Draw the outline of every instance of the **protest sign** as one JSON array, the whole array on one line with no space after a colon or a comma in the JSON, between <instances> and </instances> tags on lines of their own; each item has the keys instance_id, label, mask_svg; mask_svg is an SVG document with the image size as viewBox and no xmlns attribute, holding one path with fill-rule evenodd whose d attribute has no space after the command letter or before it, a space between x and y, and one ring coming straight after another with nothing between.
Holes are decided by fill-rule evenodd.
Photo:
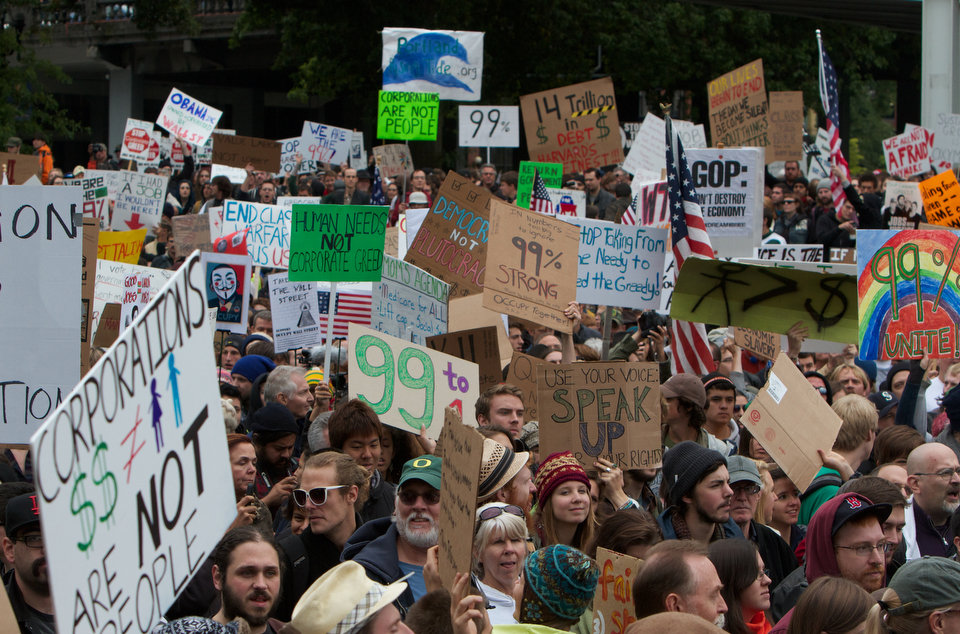
<instances>
[{"instance_id":1,"label":"protest sign","mask_svg":"<svg viewBox=\"0 0 960 634\"><path fill-rule=\"evenodd\" d=\"M230 199L223 202L223 217L218 228L214 230L214 214L211 212L211 238L218 238L249 228L247 235L247 249L254 265L281 268L288 267L290 247L290 228L291 210L282 208L277 205L266 205Z\"/></svg>"},{"instance_id":2,"label":"protest sign","mask_svg":"<svg viewBox=\"0 0 960 634\"><path fill-rule=\"evenodd\" d=\"M799 160L803 159L803 91L770 91L769 96L769 144L765 158L768 163L776 161Z\"/></svg>"},{"instance_id":3,"label":"protest sign","mask_svg":"<svg viewBox=\"0 0 960 634\"><path fill-rule=\"evenodd\" d=\"M310 347L322 343L321 327L318 322L319 312L317 285L312 282L290 282L286 271L268 276L275 352L280 353L295 349Z\"/></svg>"},{"instance_id":4,"label":"protest sign","mask_svg":"<svg viewBox=\"0 0 960 634\"><path fill-rule=\"evenodd\" d=\"M459 147L519 147L519 131L520 125L519 108L515 106L459 106Z\"/></svg>"},{"instance_id":5,"label":"protest sign","mask_svg":"<svg viewBox=\"0 0 960 634\"><path fill-rule=\"evenodd\" d=\"M136 264L141 253L147 230L145 228L131 231L100 231L98 238L98 260L109 260L131 264Z\"/></svg>"},{"instance_id":6,"label":"protest sign","mask_svg":"<svg viewBox=\"0 0 960 634\"><path fill-rule=\"evenodd\" d=\"M547 188L558 188L562 186L563 165L559 163L547 163L528 161L521 161L519 166L516 205L524 209L530 209L530 200L535 174L539 173Z\"/></svg>"},{"instance_id":7,"label":"protest sign","mask_svg":"<svg viewBox=\"0 0 960 634\"><path fill-rule=\"evenodd\" d=\"M81 297L80 370L82 376L89 368L89 361L90 343L92 339L92 326L94 293L97 263L97 252L99 227L96 220L84 217L82 229L82 250Z\"/></svg>"},{"instance_id":8,"label":"protest sign","mask_svg":"<svg viewBox=\"0 0 960 634\"><path fill-rule=\"evenodd\" d=\"M415 266L386 255L383 261L382 279L373 284L372 296L374 300L372 311L374 330L425 346L427 337L447 332L447 303L449 292L449 285Z\"/></svg>"},{"instance_id":9,"label":"protest sign","mask_svg":"<svg viewBox=\"0 0 960 634\"><path fill-rule=\"evenodd\" d=\"M639 178L634 178L631 184L631 204L628 213L624 213L620 223L666 229L670 227L671 222L670 215L668 186L666 181L643 181ZM638 209L634 209L634 202L637 202Z\"/></svg>"},{"instance_id":10,"label":"protest sign","mask_svg":"<svg viewBox=\"0 0 960 634\"><path fill-rule=\"evenodd\" d=\"M105 348L113 345L123 328L121 319L122 307L119 303L107 303L103 305L100 317L98 321L93 340L94 347Z\"/></svg>"},{"instance_id":11,"label":"protest sign","mask_svg":"<svg viewBox=\"0 0 960 634\"><path fill-rule=\"evenodd\" d=\"M622 168L641 180L660 179L662 170L666 170L665 149L665 121L648 111L623 164ZM674 127L680 137L685 149L708 148L703 125L676 119L672 119Z\"/></svg>"},{"instance_id":12,"label":"protest sign","mask_svg":"<svg viewBox=\"0 0 960 634\"><path fill-rule=\"evenodd\" d=\"M438 130L439 110L439 98L437 93L431 93L380 91L378 98L377 139L408 140L436 140Z\"/></svg>"},{"instance_id":13,"label":"protest sign","mask_svg":"<svg viewBox=\"0 0 960 634\"><path fill-rule=\"evenodd\" d=\"M376 163L380 168L382 176L392 179L397 178L410 178L414 170L414 166L409 148L406 144L385 144L387 145L375 146L372 150Z\"/></svg>"},{"instance_id":14,"label":"protest sign","mask_svg":"<svg viewBox=\"0 0 960 634\"><path fill-rule=\"evenodd\" d=\"M407 251L407 213L400 213L397 222L395 226L386 228L385 239L384 254L403 260Z\"/></svg>"},{"instance_id":15,"label":"protest sign","mask_svg":"<svg viewBox=\"0 0 960 634\"><path fill-rule=\"evenodd\" d=\"M9 185L24 185L30 178L39 175L39 166L38 157L24 154L4 152L0 152L0 162L5 170L7 181Z\"/></svg>"},{"instance_id":16,"label":"protest sign","mask_svg":"<svg viewBox=\"0 0 960 634\"><path fill-rule=\"evenodd\" d=\"M453 587L454 579L458 572L470 570L473 562L473 540L479 483L484 441L484 437L475 429L463 424L460 416L454 409L446 408L444 422L437 446L442 455L439 528L439 574L445 587Z\"/></svg>"},{"instance_id":17,"label":"protest sign","mask_svg":"<svg viewBox=\"0 0 960 634\"><path fill-rule=\"evenodd\" d=\"M764 180L763 150L758 148L724 149L711 149L685 150L707 230L710 235L712 245L722 256L750 256L762 233L762 207ZM743 240L745 236L752 240Z\"/></svg>"},{"instance_id":18,"label":"protest sign","mask_svg":"<svg viewBox=\"0 0 960 634\"><path fill-rule=\"evenodd\" d=\"M211 135L222 115L222 112L189 96L173 87L164 105L159 114L156 124L163 128L175 136L197 145L204 144Z\"/></svg>"},{"instance_id":19,"label":"protest sign","mask_svg":"<svg viewBox=\"0 0 960 634\"><path fill-rule=\"evenodd\" d=\"M781 335L757 330L734 327L734 341L736 345L762 358L771 360L776 359L781 347Z\"/></svg>"},{"instance_id":20,"label":"protest sign","mask_svg":"<svg viewBox=\"0 0 960 634\"><path fill-rule=\"evenodd\" d=\"M883 149L887 170L891 175L902 178L907 178L930 170L930 156L928 140L928 131L921 127L915 127L909 131L883 140Z\"/></svg>"},{"instance_id":21,"label":"protest sign","mask_svg":"<svg viewBox=\"0 0 960 634\"><path fill-rule=\"evenodd\" d=\"M489 225L489 209L492 196L488 188L473 185L471 181L451 170L447 175L427 216L408 249L405 260L450 284L450 298L479 293L482 289L486 260Z\"/></svg>"},{"instance_id":22,"label":"protest sign","mask_svg":"<svg viewBox=\"0 0 960 634\"><path fill-rule=\"evenodd\" d=\"M629 625L636 621L632 592L634 578L638 575L642 564L642 560L598 546L596 554L596 562L600 570L600 574L593 605L593 634L623 634Z\"/></svg>"},{"instance_id":23,"label":"protest sign","mask_svg":"<svg viewBox=\"0 0 960 634\"><path fill-rule=\"evenodd\" d=\"M444 419L444 407L450 407L462 414L465 407L470 412L479 396L478 368L476 364L354 324L349 324L349 397L358 398L370 405L382 423L416 434L425 426L428 438L437 439Z\"/></svg>"},{"instance_id":24,"label":"protest sign","mask_svg":"<svg viewBox=\"0 0 960 634\"><path fill-rule=\"evenodd\" d=\"M707 83L711 137L714 147L721 143L727 146L765 146L769 144L768 135L768 103L765 85L762 59L757 59Z\"/></svg>"},{"instance_id":25,"label":"protest sign","mask_svg":"<svg viewBox=\"0 0 960 634\"><path fill-rule=\"evenodd\" d=\"M195 250L206 251L212 251L212 243L210 235L209 220L205 216L195 214L172 217L172 240L178 254L189 254Z\"/></svg>"},{"instance_id":26,"label":"protest sign","mask_svg":"<svg viewBox=\"0 0 960 634\"><path fill-rule=\"evenodd\" d=\"M159 224L165 202L167 178L163 176L124 171L116 173L123 175L116 182L115 204L110 225L112 229L120 231L145 227L152 229ZM108 191L112 188L108 182Z\"/></svg>"},{"instance_id":27,"label":"protest sign","mask_svg":"<svg viewBox=\"0 0 960 634\"><path fill-rule=\"evenodd\" d=\"M828 263L816 261L786 260L775 260L752 258L738 258L734 261L744 264L766 266L776 268L782 268L823 273L833 273L856 276L856 265L832 262ZM766 248L765 247L757 249L758 253ZM774 247L781 245L770 245Z\"/></svg>"},{"instance_id":28,"label":"protest sign","mask_svg":"<svg viewBox=\"0 0 960 634\"><path fill-rule=\"evenodd\" d=\"M323 196L279 196L277 199L276 204L287 211L292 211L293 204L322 205Z\"/></svg>"},{"instance_id":29,"label":"protest sign","mask_svg":"<svg viewBox=\"0 0 960 634\"><path fill-rule=\"evenodd\" d=\"M497 311L489 310L482 305L482 294L455 298L448 299L448 331L454 332L490 326L495 326L497 330L497 344L501 361L505 362L509 360L512 354L512 346L508 340L507 317Z\"/></svg>"},{"instance_id":30,"label":"protest sign","mask_svg":"<svg viewBox=\"0 0 960 634\"><path fill-rule=\"evenodd\" d=\"M292 175L296 167L298 154L301 161L298 174L312 174L318 170L318 164L316 160L305 157L305 152L302 148L302 137L294 137L279 140L281 147L281 164L279 174L285 178Z\"/></svg>"},{"instance_id":31,"label":"protest sign","mask_svg":"<svg viewBox=\"0 0 960 634\"><path fill-rule=\"evenodd\" d=\"M667 230L623 225L610 222L583 218L569 218L569 222L579 227L579 242L576 290L577 301L582 303L611 305L641 309L658 309L660 302L662 276L668 236Z\"/></svg>"},{"instance_id":32,"label":"protest sign","mask_svg":"<svg viewBox=\"0 0 960 634\"><path fill-rule=\"evenodd\" d=\"M520 103L530 159L540 162L562 163L564 172L582 172L591 167L600 167L622 162L624 157L618 131L619 125L612 78L607 77L591 81L521 96Z\"/></svg>"},{"instance_id":33,"label":"protest sign","mask_svg":"<svg viewBox=\"0 0 960 634\"><path fill-rule=\"evenodd\" d=\"M211 167L211 178L215 178L218 176L224 176L234 185L240 185L246 180L247 172L241 168L235 168L214 163Z\"/></svg>"},{"instance_id":34,"label":"protest sign","mask_svg":"<svg viewBox=\"0 0 960 634\"><path fill-rule=\"evenodd\" d=\"M758 247L754 247L754 258L758 260L768 261L807 262L823 262L823 245L815 244L769 244Z\"/></svg>"},{"instance_id":35,"label":"protest sign","mask_svg":"<svg viewBox=\"0 0 960 634\"><path fill-rule=\"evenodd\" d=\"M134 274L127 276L124 280L124 291L121 303L120 322L120 330L126 329L144 308L149 304L151 292L150 285L152 280L149 276Z\"/></svg>"},{"instance_id":36,"label":"protest sign","mask_svg":"<svg viewBox=\"0 0 960 634\"><path fill-rule=\"evenodd\" d=\"M853 248L830 248L830 261L833 262L851 264L856 264L856 257L857 251L855 247Z\"/></svg>"},{"instance_id":37,"label":"protest sign","mask_svg":"<svg viewBox=\"0 0 960 634\"><path fill-rule=\"evenodd\" d=\"M770 371L766 384L742 415L742 421L752 435L783 470L801 492L807 489L822 465L817 453L818 448L829 454L840 429L841 419L807 380L796 365L781 351Z\"/></svg>"},{"instance_id":38,"label":"protest sign","mask_svg":"<svg viewBox=\"0 0 960 634\"><path fill-rule=\"evenodd\" d=\"M349 323L355 323L367 327L371 327L372 317L372 282L338 282L335 301L332 305L333 315L332 335L334 339L347 337ZM316 282L319 311L319 318L321 343L326 343L328 329L327 325L331 308L331 289L333 282Z\"/></svg>"},{"instance_id":39,"label":"protest sign","mask_svg":"<svg viewBox=\"0 0 960 634\"><path fill-rule=\"evenodd\" d=\"M945 161L955 165L960 164L960 114L938 113L930 128L933 135L933 146L931 150L931 161L935 164Z\"/></svg>"},{"instance_id":40,"label":"protest sign","mask_svg":"<svg viewBox=\"0 0 960 634\"><path fill-rule=\"evenodd\" d=\"M352 205L309 205L293 204L291 227L289 271L291 281L379 281L383 264L384 235L389 213L389 207Z\"/></svg>"},{"instance_id":41,"label":"protest sign","mask_svg":"<svg viewBox=\"0 0 960 634\"><path fill-rule=\"evenodd\" d=\"M83 232L76 218L81 206L81 192L74 188L35 186L0 187L0 323L5 324L0 330L0 383L0 436L5 444L25 444L44 419L58 406L80 377L77 361L81 353L82 318L81 293L83 266Z\"/></svg>"},{"instance_id":42,"label":"protest sign","mask_svg":"<svg viewBox=\"0 0 960 634\"><path fill-rule=\"evenodd\" d=\"M154 126L152 122L128 118L126 124L121 147L120 160L130 160L140 162L148 162Z\"/></svg>"},{"instance_id":43,"label":"protest sign","mask_svg":"<svg viewBox=\"0 0 960 634\"><path fill-rule=\"evenodd\" d=\"M368 166L368 160L364 142L363 132L353 131L351 139L351 143L349 155L349 166L359 170L364 169Z\"/></svg>"},{"instance_id":44,"label":"protest sign","mask_svg":"<svg viewBox=\"0 0 960 634\"><path fill-rule=\"evenodd\" d=\"M555 216L573 218L584 218L586 215L586 192L582 190L565 189L555 188L545 188L550 199L550 210L546 211L541 209L541 213L547 213L548 215Z\"/></svg>"},{"instance_id":45,"label":"protest sign","mask_svg":"<svg viewBox=\"0 0 960 634\"><path fill-rule=\"evenodd\" d=\"M540 411L538 393L538 378L541 368L546 366L547 362L542 359L514 351L511 358L505 382L522 390L524 406L524 419L528 421L540 421Z\"/></svg>"},{"instance_id":46,"label":"protest sign","mask_svg":"<svg viewBox=\"0 0 960 634\"><path fill-rule=\"evenodd\" d=\"M93 333L98 332L97 328L104 306L108 303L115 303L119 305L122 301L124 290L123 284L125 277L134 274L150 277L151 281L150 288L154 295L176 272L172 270L140 266L134 264L98 259L96 263L96 281L94 289L93 316Z\"/></svg>"},{"instance_id":47,"label":"protest sign","mask_svg":"<svg viewBox=\"0 0 960 634\"><path fill-rule=\"evenodd\" d=\"M660 416L659 366L655 363L616 362L608 363L546 364L539 367L537 377L541 451L542 455L569 450L586 469L594 469L594 463L599 457L608 460L623 469L652 469L660 466L662 455Z\"/></svg>"},{"instance_id":48,"label":"protest sign","mask_svg":"<svg viewBox=\"0 0 960 634\"><path fill-rule=\"evenodd\" d=\"M248 164L252 164L255 169L270 173L275 173L280 169L282 149L282 144L276 141L261 138L213 133L212 135L213 143L212 162L219 164L245 169Z\"/></svg>"},{"instance_id":49,"label":"protest sign","mask_svg":"<svg viewBox=\"0 0 960 634\"><path fill-rule=\"evenodd\" d=\"M300 151L304 159L337 165L348 160L353 132L347 129L304 120L301 132Z\"/></svg>"},{"instance_id":50,"label":"protest sign","mask_svg":"<svg viewBox=\"0 0 960 634\"><path fill-rule=\"evenodd\" d=\"M382 33L383 44L382 55L383 88L395 91L426 92L438 93L439 99L459 101L480 101L483 66L483 32L384 27Z\"/></svg>"},{"instance_id":51,"label":"protest sign","mask_svg":"<svg viewBox=\"0 0 960 634\"><path fill-rule=\"evenodd\" d=\"M901 182L888 179L885 185L884 200L884 206L882 212L882 229L919 229L919 224L923 219L923 200L919 184L915 182Z\"/></svg>"},{"instance_id":52,"label":"protest sign","mask_svg":"<svg viewBox=\"0 0 960 634\"><path fill-rule=\"evenodd\" d=\"M89 170L91 173L79 178L70 178L64 179L64 183L69 186L76 186L82 189L83 202L82 211L84 216L98 219L100 223L100 229L105 230L110 226L109 191L105 177L101 174L94 170Z\"/></svg>"},{"instance_id":53,"label":"protest sign","mask_svg":"<svg viewBox=\"0 0 960 634\"><path fill-rule=\"evenodd\" d=\"M936 358L960 356L960 286L957 281L960 270L960 233L943 230L858 230L857 250L860 359L904 359L919 358L924 354Z\"/></svg>"},{"instance_id":54,"label":"protest sign","mask_svg":"<svg viewBox=\"0 0 960 634\"><path fill-rule=\"evenodd\" d=\"M203 275L198 254L192 254L148 306L30 439L56 625L60 632L148 631L166 612L186 583L199 569L237 513L221 408L208 399L217 389L212 337L206 321Z\"/></svg>"},{"instance_id":55,"label":"protest sign","mask_svg":"<svg viewBox=\"0 0 960 634\"><path fill-rule=\"evenodd\" d=\"M430 348L477 364L479 369L480 392L483 393L488 388L503 382L500 355L498 344L498 326L493 326L482 327L426 337L426 345Z\"/></svg>"},{"instance_id":56,"label":"protest sign","mask_svg":"<svg viewBox=\"0 0 960 634\"><path fill-rule=\"evenodd\" d=\"M829 177L830 137L824 128L818 128L815 143L811 146L804 142L804 153L809 155L812 150L817 153L809 157L805 171L805 175L808 181L818 180Z\"/></svg>"},{"instance_id":57,"label":"protest sign","mask_svg":"<svg viewBox=\"0 0 960 634\"><path fill-rule=\"evenodd\" d=\"M621 121L620 124L622 138L625 154L628 154L640 131L641 123L639 122L625 122Z\"/></svg>"},{"instance_id":58,"label":"protest sign","mask_svg":"<svg viewBox=\"0 0 960 634\"><path fill-rule=\"evenodd\" d=\"M495 264L490 276L486 276L483 294L483 305L490 309L504 312L564 332L571 332L573 322L565 316L563 311L576 296L576 275L579 232L574 226L557 219L511 205L494 198L491 202L490 221L490 240L487 252L487 265Z\"/></svg>"},{"instance_id":59,"label":"protest sign","mask_svg":"<svg viewBox=\"0 0 960 634\"><path fill-rule=\"evenodd\" d=\"M206 307L215 310L216 329L241 334L247 334L247 319L250 299L251 267L249 256L207 252L202 252L201 257L205 285Z\"/></svg>"},{"instance_id":60,"label":"protest sign","mask_svg":"<svg viewBox=\"0 0 960 634\"><path fill-rule=\"evenodd\" d=\"M923 207L926 211L927 220L933 224L949 227L960 227L960 187L955 174L951 169L920 182L918 187L922 197ZM888 183L887 187L895 183Z\"/></svg>"},{"instance_id":61,"label":"protest sign","mask_svg":"<svg viewBox=\"0 0 960 634\"><path fill-rule=\"evenodd\" d=\"M856 277L840 274L824 274L789 269L747 265L742 263L693 257L685 260L672 296L671 318L696 322L707 322L721 326L732 325L785 334L797 321L803 321L811 337L845 343L857 342Z\"/></svg>"}]
</instances>

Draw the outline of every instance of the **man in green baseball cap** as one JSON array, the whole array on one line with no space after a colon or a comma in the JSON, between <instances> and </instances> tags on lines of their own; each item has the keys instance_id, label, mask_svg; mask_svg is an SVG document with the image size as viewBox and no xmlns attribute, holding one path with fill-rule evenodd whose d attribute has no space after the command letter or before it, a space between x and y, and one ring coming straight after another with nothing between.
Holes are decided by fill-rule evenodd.
<instances>
[{"instance_id":1,"label":"man in green baseball cap","mask_svg":"<svg viewBox=\"0 0 960 634\"><path fill-rule=\"evenodd\" d=\"M438 544L442 459L433 455L424 455L405 462L398 484L394 517L377 519L366 523L351 536L343 550L342 559L355 561L365 567L368 577L382 584L390 584L407 575L408 589L395 601L402 613L427 593L422 570L427 558L427 550Z\"/></svg>"}]
</instances>

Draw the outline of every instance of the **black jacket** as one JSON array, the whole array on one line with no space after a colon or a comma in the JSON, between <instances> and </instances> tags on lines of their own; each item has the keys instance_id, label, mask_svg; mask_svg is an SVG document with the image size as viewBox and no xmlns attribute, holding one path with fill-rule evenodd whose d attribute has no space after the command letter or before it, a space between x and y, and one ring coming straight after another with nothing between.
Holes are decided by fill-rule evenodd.
<instances>
[{"instance_id":1,"label":"black jacket","mask_svg":"<svg viewBox=\"0 0 960 634\"><path fill-rule=\"evenodd\" d=\"M390 584L405 576L400 568L397 548L398 532L391 518L381 518L365 524L352 535L345 546L340 561L354 560L364 567L369 578L382 584ZM409 586L395 603L404 616L414 601L413 594Z\"/></svg>"},{"instance_id":2,"label":"black jacket","mask_svg":"<svg viewBox=\"0 0 960 634\"><path fill-rule=\"evenodd\" d=\"M771 587L775 588L786 576L798 567L797 559L787 543L775 532L767 526L751 522L750 538L756 545L766 567L770 571Z\"/></svg>"}]
</instances>

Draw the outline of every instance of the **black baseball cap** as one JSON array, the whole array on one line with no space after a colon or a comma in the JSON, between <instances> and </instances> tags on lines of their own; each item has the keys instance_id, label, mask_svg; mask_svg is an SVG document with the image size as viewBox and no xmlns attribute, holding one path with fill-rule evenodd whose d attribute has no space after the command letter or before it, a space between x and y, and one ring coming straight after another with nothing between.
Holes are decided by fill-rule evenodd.
<instances>
[{"instance_id":1,"label":"black baseball cap","mask_svg":"<svg viewBox=\"0 0 960 634\"><path fill-rule=\"evenodd\" d=\"M872 515L876 517L881 525L888 518L892 510L892 504L874 504L865 496L855 493L851 493L846 495L837 508L831 530L831 536L835 536L843 525L853 519L866 515Z\"/></svg>"},{"instance_id":2,"label":"black baseball cap","mask_svg":"<svg viewBox=\"0 0 960 634\"><path fill-rule=\"evenodd\" d=\"M39 509L39 505L36 492L19 495L13 498L7 503L4 527L8 536L15 536L19 530L29 527L35 523L38 530L40 522Z\"/></svg>"}]
</instances>

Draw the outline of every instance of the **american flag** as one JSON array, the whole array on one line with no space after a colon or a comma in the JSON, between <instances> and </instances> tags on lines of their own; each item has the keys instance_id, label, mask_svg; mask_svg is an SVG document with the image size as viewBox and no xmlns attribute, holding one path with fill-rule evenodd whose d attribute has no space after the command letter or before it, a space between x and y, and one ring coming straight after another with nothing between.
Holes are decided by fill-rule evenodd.
<instances>
[{"instance_id":1,"label":"american flag","mask_svg":"<svg viewBox=\"0 0 960 634\"><path fill-rule=\"evenodd\" d=\"M346 291L339 288L344 283L339 283L334 310L333 334L334 338L348 337L348 322L356 323L367 327L371 326L371 314L372 304L371 295L372 291L368 284L366 290L362 288L350 288ZM318 290L319 320L322 344L326 342L326 330L330 304L329 282L324 290L324 283L320 281Z\"/></svg>"},{"instance_id":2,"label":"american flag","mask_svg":"<svg viewBox=\"0 0 960 634\"><path fill-rule=\"evenodd\" d=\"M668 193L671 215L672 250L676 263L674 271L674 283L686 258L694 254L713 259L713 252L680 138L674 131L671 119L668 115L665 119L666 137L666 154ZM704 325L700 323L673 320L671 327L671 336L673 353L671 362L673 375L682 372L701 375L713 372L715 368Z\"/></svg>"},{"instance_id":3,"label":"american flag","mask_svg":"<svg viewBox=\"0 0 960 634\"><path fill-rule=\"evenodd\" d=\"M633 198L630 204L621 217L621 224L626 225L636 225L639 214L639 209L641 204L639 191Z\"/></svg>"},{"instance_id":4,"label":"american flag","mask_svg":"<svg viewBox=\"0 0 960 634\"><path fill-rule=\"evenodd\" d=\"M386 205L387 203L383 189L383 185L379 165L375 166L375 171L370 198L370 205Z\"/></svg>"},{"instance_id":5,"label":"american flag","mask_svg":"<svg viewBox=\"0 0 960 634\"><path fill-rule=\"evenodd\" d=\"M554 214L553 204L544 182L538 171L535 170L533 186L530 199L530 209L536 211L543 213L550 214Z\"/></svg>"},{"instance_id":6,"label":"american flag","mask_svg":"<svg viewBox=\"0 0 960 634\"><path fill-rule=\"evenodd\" d=\"M817 32L819 55L819 84L821 101L826 117L826 130L829 138L831 163L836 164L842 171L848 181L849 175L848 163L841 151L841 140L839 132L839 104L837 74L829 57L822 45L819 32ZM831 176L830 187L835 209L839 210L845 199L842 186L839 180Z\"/></svg>"}]
</instances>

